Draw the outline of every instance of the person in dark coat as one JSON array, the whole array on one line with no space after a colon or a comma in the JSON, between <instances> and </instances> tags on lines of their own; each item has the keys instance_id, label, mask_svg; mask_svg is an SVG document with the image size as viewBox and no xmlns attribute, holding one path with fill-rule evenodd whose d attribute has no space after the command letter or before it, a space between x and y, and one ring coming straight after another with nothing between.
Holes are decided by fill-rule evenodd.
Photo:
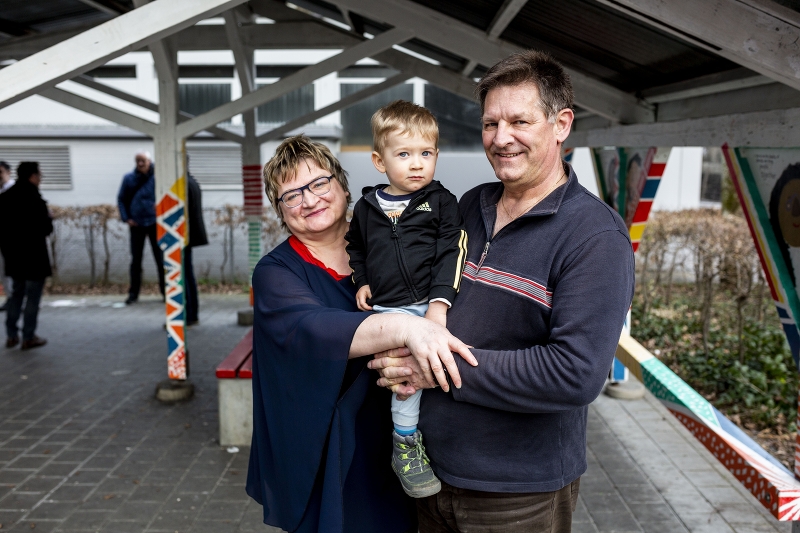
<instances>
[{"instance_id":1,"label":"person in dark coat","mask_svg":"<svg viewBox=\"0 0 800 533\"><path fill-rule=\"evenodd\" d=\"M0 197L0 227L9 228L0 234L0 249L4 258L6 275L13 279L13 287L6 312L7 348L12 348L20 343L18 323L25 301L21 349L26 350L45 345L46 340L35 335L39 306L46 278L52 274L46 239L53 232L53 224L46 203L39 193L41 174L37 162L21 162L17 169L17 182Z\"/></svg>"},{"instance_id":2,"label":"person in dark coat","mask_svg":"<svg viewBox=\"0 0 800 533\"><path fill-rule=\"evenodd\" d=\"M406 496L391 467L392 450L390 405L391 393L376 386L377 374L366 367L372 354L404 345L424 364L436 361L440 370L444 363L454 384L461 385L451 351L470 356L468 348L439 324L418 316L359 312L355 300L356 290L345 250L346 214L350 196L345 172L326 146L297 135L280 144L264 171L268 197L291 236L258 262L253 275L254 312L253 349L253 435L246 487L247 493L263 507L264 522L293 533L401 533L417 531L413 500ZM448 390L450 383L444 378L439 383ZM295 204L298 193L303 202Z\"/></svg>"},{"instance_id":3,"label":"person in dark coat","mask_svg":"<svg viewBox=\"0 0 800 533\"><path fill-rule=\"evenodd\" d=\"M188 327L199 323L199 303L197 283L193 268L192 251L194 247L203 246L209 243L203 218L202 199L202 194L199 184L192 175L188 173L188 204L187 208L188 220L189 241L184 250L184 262L186 297L186 323Z\"/></svg>"},{"instance_id":4,"label":"person in dark coat","mask_svg":"<svg viewBox=\"0 0 800 533\"><path fill-rule=\"evenodd\" d=\"M143 151L136 154L135 158L136 166L134 170L124 176L118 195L118 207L122 221L130 226L130 240L131 256L129 293L125 303L129 305L134 303L138 300L141 284L143 252L145 240L149 239L152 251L156 264L161 294L165 295L165 284L162 252L158 246L156 224L156 210L154 166L149 152Z\"/></svg>"},{"instance_id":5,"label":"person in dark coat","mask_svg":"<svg viewBox=\"0 0 800 533\"><path fill-rule=\"evenodd\" d=\"M14 184L15 180L11 178L11 167L4 161L0 161L0 194L11 188ZM6 311L8 302L12 291L12 283L11 278L3 274L5 270L2 259L2 254L0 254L0 278L2 278L2 286L7 299L0 307L0 311Z\"/></svg>"}]
</instances>

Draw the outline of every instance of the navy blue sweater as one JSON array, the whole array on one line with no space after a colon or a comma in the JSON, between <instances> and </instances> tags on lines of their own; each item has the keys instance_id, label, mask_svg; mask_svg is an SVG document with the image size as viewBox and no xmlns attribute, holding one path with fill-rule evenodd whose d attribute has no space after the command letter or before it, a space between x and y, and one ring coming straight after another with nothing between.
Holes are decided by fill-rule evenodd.
<instances>
[{"instance_id":1,"label":"navy blue sweater","mask_svg":"<svg viewBox=\"0 0 800 533\"><path fill-rule=\"evenodd\" d=\"M628 233L620 215L581 186L571 168L568 182L492 237L497 203L504 189L500 183L483 184L465 194L459 202L470 244L460 292L448 314L448 330L473 348L479 366L473 368L456 357L464 386L447 394L438 389L426 391L422 398L420 425L434 470L442 480L457 487L492 492L542 492L558 490L582 475L586 469L586 421L588 406L600 392L609 371L634 288L634 258Z\"/></svg>"}]
</instances>

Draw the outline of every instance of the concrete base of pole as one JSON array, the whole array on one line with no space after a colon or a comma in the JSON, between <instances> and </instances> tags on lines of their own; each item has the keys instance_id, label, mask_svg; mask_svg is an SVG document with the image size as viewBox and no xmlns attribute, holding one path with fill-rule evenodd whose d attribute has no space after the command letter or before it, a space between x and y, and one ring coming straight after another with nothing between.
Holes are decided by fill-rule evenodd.
<instances>
[{"instance_id":1,"label":"concrete base of pole","mask_svg":"<svg viewBox=\"0 0 800 533\"><path fill-rule=\"evenodd\" d=\"M640 399L644 397L645 391L645 387L638 381L632 379L624 382L610 383L605 387L605 393L612 398L629 400Z\"/></svg>"},{"instance_id":2,"label":"concrete base of pole","mask_svg":"<svg viewBox=\"0 0 800 533\"><path fill-rule=\"evenodd\" d=\"M243 326L252 326L254 322L254 312L252 307L244 309L237 311L237 321L238 325Z\"/></svg>"},{"instance_id":3,"label":"concrete base of pole","mask_svg":"<svg viewBox=\"0 0 800 533\"><path fill-rule=\"evenodd\" d=\"M194 386L192 382L188 380L175 380L167 379L158 383L156 390L156 398L163 403L169 404L188 400L192 398L194 393Z\"/></svg>"}]
</instances>

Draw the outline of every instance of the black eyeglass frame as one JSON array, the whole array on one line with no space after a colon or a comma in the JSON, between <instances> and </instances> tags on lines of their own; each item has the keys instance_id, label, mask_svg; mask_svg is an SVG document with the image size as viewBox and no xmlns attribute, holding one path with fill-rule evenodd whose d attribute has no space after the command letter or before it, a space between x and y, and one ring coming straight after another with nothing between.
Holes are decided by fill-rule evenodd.
<instances>
[{"instance_id":1,"label":"black eyeglass frame","mask_svg":"<svg viewBox=\"0 0 800 533\"><path fill-rule=\"evenodd\" d=\"M321 176L316 178L304 186L284 192L278 199L281 202L289 208L294 208L303 204L303 191L307 190L312 194L319 197L323 196L329 192L330 192L330 188L324 192L320 194L315 193L311 188L313 184L317 183L321 180L325 180L329 186L330 182L336 178L333 176ZM283 198L290 193L299 193L301 198L300 203L293 205L289 205Z\"/></svg>"}]
</instances>

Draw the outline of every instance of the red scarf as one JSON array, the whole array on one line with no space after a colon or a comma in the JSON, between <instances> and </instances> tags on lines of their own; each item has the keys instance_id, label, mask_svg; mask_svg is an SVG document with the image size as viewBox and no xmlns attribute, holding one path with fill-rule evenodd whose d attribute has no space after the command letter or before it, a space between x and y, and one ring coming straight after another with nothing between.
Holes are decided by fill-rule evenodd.
<instances>
[{"instance_id":1,"label":"red scarf","mask_svg":"<svg viewBox=\"0 0 800 533\"><path fill-rule=\"evenodd\" d=\"M305 261L321 268L338 281L339 281L350 276L337 273L334 269L329 268L313 256L307 247L298 239L293 235L289 237L289 244L298 255Z\"/></svg>"}]
</instances>

